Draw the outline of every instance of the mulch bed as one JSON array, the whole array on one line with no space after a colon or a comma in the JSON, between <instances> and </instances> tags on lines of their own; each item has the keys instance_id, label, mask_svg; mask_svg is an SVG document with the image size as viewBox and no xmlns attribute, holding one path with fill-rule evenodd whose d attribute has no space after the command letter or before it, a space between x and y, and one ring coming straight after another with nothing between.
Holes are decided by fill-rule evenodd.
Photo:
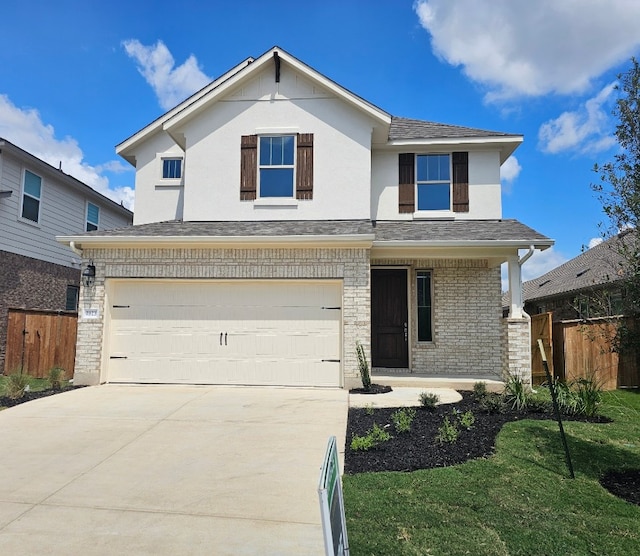
<instances>
[{"instance_id":1,"label":"mulch bed","mask_svg":"<svg viewBox=\"0 0 640 556\"><path fill-rule=\"evenodd\" d=\"M83 386L68 386L60 390L50 390L52 389L34 392L26 392L22 398L14 399L4 396L0 396L0 407L13 407L23 403L46 397L75 389L85 387Z\"/></svg>"},{"instance_id":2,"label":"mulch bed","mask_svg":"<svg viewBox=\"0 0 640 556\"><path fill-rule=\"evenodd\" d=\"M416 416L408 433L396 433L390 416L399 408L349 408L345 454L345 474L390 471L410 471L450 466L460 464L472 459L488 457L494 453L496 438L504 423L526 419L554 420L552 411L522 411L508 410L503 413L488 413L481 408L470 392L462 392L463 400L455 404L445 404L438 406L432 411L416 408ZM640 470L620 473L610 472L601 481L602 485L615 495L635 504L640 504ZM441 443L435 440L445 415L452 419L453 408L462 414L470 410L476 419L470 431L460 428L459 438L454 443ZM392 439L368 451L352 451L349 447L353 435L365 436L375 423L384 428L392 435ZM578 420L596 422L611 422L608 418L600 416L589 419L563 415L563 420Z\"/></svg>"}]
</instances>

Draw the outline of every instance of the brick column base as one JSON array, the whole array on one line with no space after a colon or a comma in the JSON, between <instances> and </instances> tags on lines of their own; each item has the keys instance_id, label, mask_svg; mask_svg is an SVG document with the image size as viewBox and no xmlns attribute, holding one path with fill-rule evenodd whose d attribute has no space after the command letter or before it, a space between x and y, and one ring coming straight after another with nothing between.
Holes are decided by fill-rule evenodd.
<instances>
[{"instance_id":1,"label":"brick column base","mask_svg":"<svg viewBox=\"0 0 640 556\"><path fill-rule=\"evenodd\" d=\"M531 367L531 336L530 319L527 314L524 318L507 318L503 319L503 355L502 370L503 378L506 382L510 376L518 376L527 384L531 386L532 382Z\"/></svg>"}]
</instances>

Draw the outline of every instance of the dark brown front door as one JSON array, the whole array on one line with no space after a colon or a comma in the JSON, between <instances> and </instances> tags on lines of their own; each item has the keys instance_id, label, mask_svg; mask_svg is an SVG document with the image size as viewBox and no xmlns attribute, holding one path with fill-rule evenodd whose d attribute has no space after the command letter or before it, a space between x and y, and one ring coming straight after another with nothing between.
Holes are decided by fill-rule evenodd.
<instances>
[{"instance_id":1,"label":"dark brown front door","mask_svg":"<svg viewBox=\"0 0 640 556\"><path fill-rule=\"evenodd\" d=\"M407 287L407 271L403 269L372 269L371 301L372 323L372 367L403 368L408 368L408 330Z\"/></svg>"}]
</instances>

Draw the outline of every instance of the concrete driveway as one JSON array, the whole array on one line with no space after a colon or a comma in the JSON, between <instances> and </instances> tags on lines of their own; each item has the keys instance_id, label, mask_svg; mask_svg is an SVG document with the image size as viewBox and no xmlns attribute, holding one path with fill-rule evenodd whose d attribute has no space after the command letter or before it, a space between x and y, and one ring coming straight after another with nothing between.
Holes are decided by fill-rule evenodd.
<instances>
[{"instance_id":1,"label":"concrete driveway","mask_svg":"<svg viewBox=\"0 0 640 556\"><path fill-rule=\"evenodd\" d=\"M137 554L216 554L324 554L317 489L320 468L329 436L337 435L340 448L344 446L349 394L344 390L229 387L161 386L104 386L83 388L0 411L0 554Z\"/></svg>"}]
</instances>

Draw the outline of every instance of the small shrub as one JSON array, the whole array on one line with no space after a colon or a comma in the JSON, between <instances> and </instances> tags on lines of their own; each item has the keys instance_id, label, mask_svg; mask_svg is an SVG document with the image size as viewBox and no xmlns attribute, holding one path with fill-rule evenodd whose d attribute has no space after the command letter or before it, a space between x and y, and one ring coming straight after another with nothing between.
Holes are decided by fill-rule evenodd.
<instances>
[{"instance_id":1,"label":"small shrub","mask_svg":"<svg viewBox=\"0 0 640 556\"><path fill-rule=\"evenodd\" d=\"M391 439L391 435L378 425L374 423L373 427L364 436L354 435L350 445L351 450L356 451L367 451L375 447L381 443Z\"/></svg>"},{"instance_id":2,"label":"small shrub","mask_svg":"<svg viewBox=\"0 0 640 556\"><path fill-rule=\"evenodd\" d=\"M503 413L505 408L503 397L495 393L488 393L479 403L482 410L489 414L496 414Z\"/></svg>"},{"instance_id":3,"label":"small shrub","mask_svg":"<svg viewBox=\"0 0 640 556\"><path fill-rule=\"evenodd\" d=\"M505 387L504 396L505 402L517 411L522 411L527 408L528 394L528 386L519 375L511 375Z\"/></svg>"},{"instance_id":4,"label":"small shrub","mask_svg":"<svg viewBox=\"0 0 640 556\"><path fill-rule=\"evenodd\" d=\"M365 405L364 410L366 414L367 415L372 416L374 413L374 408L373 404L370 403Z\"/></svg>"},{"instance_id":5,"label":"small shrub","mask_svg":"<svg viewBox=\"0 0 640 556\"><path fill-rule=\"evenodd\" d=\"M473 398L477 401L482 400L488 394L486 384L484 381L474 382L473 389Z\"/></svg>"},{"instance_id":6,"label":"small shrub","mask_svg":"<svg viewBox=\"0 0 640 556\"><path fill-rule=\"evenodd\" d=\"M356 349L359 367L360 374L363 386L364 389L368 391L371 387L371 379L369 367L363 347L361 343L358 340L356 343Z\"/></svg>"},{"instance_id":7,"label":"small shrub","mask_svg":"<svg viewBox=\"0 0 640 556\"><path fill-rule=\"evenodd\" d=\"M11 399L16 400L20 399L24 396L25 392L29 391L31 377L27 374L20 372L8 376L5 384L4 391L5 395Z\"/></svg>"},{"instance_id":8,"label":"small shrub","mask_svg":"<svg viewBox=\"0 0 640 556\"><path fill-rule=\"evenodd\" d=\"M400 433L409 432L411 428L412 423L416 415L415 409L411 408L404 408L396 410L391 416L391 419L394 425L396 432Z\"/></svg>"},{"instance_id":9,"label":"small shrub","mask_svg":"<svg viewBox=\"0 0 640 556\"><path fill-rule=\"evenodd\" d=\"M570 385L557 379L553 383L553 387L555 391L558 407L561 412L568 415L573 415L577 413L578 409L578 400L576 394L571 390Z\"/></svg>"},{"instance_id":10,"label":"small shrub","mask_svg":"<svg viewBox=\"0 0 640 556\"><path fill-rule=\"evenodd\" d=\"M60 390L62 389L65 377L65 370L62 368L57 366L50 369L48 375L48 379L50 386L52 390Z\"/></svg>"},{"instance_id":11,"label":"small shrub","mask_svg":"<svg viewBox=\"0 0 640 556\"><path fill-rule=\"evenodd\" d=\"M434 410L437 404L440 400L439 396L434 393L430 393L425 391L420 393L419 400L422 408L432 411Z\"/></svg>"},{"instance_id":12,"label":"small shrub","mask_svg":"<svg viewBox=\"0 0 640 556\"><path fill-rule=\"evenodd\" d=\"M457 425L457 420L451 421L448 416L445 416L443 420L442 424L438 429L438 433L436 436L436 440L440 443L452 443L456 441L459 435L459 431Z\"/></svg>"},{"instance_id":13,"label":"small shrub","mask_svg":"<svg viewBox=\"0 0 640 556\"><path fill-rule=\"evenodd\" d=\"M458 415L458 419L460 426L467 430L471 428L475 422L475 417L470 410Z\"/></svg>"},{"instance_id":14,"label":"small shrub","mask_svg":"<svg viewBox=\"0 0 640 556\"><path fill-rule=\"evenodd\" d=\"M577 402L576 412L581 415L592 417L596 415L598 411L598 407L602 399L602 389L600 384L593 379L587 379L583 378L575 381L575 394Z\"/></svg>"}]
</instances>

